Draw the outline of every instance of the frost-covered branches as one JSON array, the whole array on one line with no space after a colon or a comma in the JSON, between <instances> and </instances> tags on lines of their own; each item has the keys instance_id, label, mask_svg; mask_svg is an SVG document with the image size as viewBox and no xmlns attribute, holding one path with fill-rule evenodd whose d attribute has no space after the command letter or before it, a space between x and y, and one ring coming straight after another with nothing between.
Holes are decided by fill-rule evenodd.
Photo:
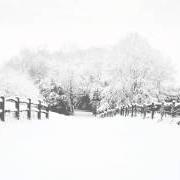
<instances>
[{"instance_id":1,"label":"frost-covered branches","mask_svg":"<svg viewBox=\"0 0 180 180\"><path fill-rule=\"evenodd\" d=\"M79 50L70 53L56 52L51 53L47 50L42 50L42 49L35 51L25 50L17 57L8 62L5 68L10 67L16 72L18 68L19 73L24 74L28 78L27 83L31 84L35 89L38 88L40 92L46 99L51 98L52 92L55 93L55 90L52 86L56 86L62 90L60 94L56 92L59 96L64 95L69 99L71 104L78 103L77 101L82 101L86 97L90 102L94 101L93 96L97 90L99 93L99 104L101 108L111 108L123 104L136 102L140 103L149 102L155 99L159 100L161 90L163 89L163 84L171 79L172 71L171 65L169 63L159 52L151 47L146 40L137 34L131 34L120 41L117 45L106 48L92 48L85 50ZM86 107L90 107L88 103ZM10 89L9 87L5 89Z\"/></svg>"}]
</instances>

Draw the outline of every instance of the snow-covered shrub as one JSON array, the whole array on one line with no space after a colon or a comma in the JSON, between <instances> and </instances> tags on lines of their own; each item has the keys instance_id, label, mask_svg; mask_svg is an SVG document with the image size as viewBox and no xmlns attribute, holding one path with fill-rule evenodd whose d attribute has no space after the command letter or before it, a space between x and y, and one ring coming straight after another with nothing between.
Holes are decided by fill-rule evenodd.
<instances>
[{"instance_id":1,"label":"snow-covered shrub","mask_svg":"<svg viewBox=\"0 0 180 180\"><path fill-rule=\"evenodd\" d=\"M40 91L42 95L45 99L45 100L49 105L51 109L52 110L59 113L67 114L71 114L73 110L72 109L72 105L70 99L64 90L54 82L52 80L46 79L39 85Z\"/></svg>"}]
</instances>

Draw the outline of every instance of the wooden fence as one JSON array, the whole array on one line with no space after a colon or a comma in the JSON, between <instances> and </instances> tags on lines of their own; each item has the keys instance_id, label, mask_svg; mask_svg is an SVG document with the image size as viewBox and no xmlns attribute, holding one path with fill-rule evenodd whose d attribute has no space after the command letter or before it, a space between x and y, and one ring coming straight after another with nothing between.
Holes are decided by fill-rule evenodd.
<instances>
[{"instance_id":1,"label":"wooden fence","mask_svg":"<svg viewBox=\"0 0 180 180\"><path fill-rule=\"evenodd\" d=\"M45 116L48 120L49 116L49 109L48 105L41 103L43 102L39 100L37 103L34 102L30 99L23 99L25 98L20 99L19 97L13 98L6 98L2 96L1 98L0 96L0 119L1 121L5 121L6 114L9 113L15 113L15 117L18 121L20 118L20 116L22 112L26 112L27 118L28 119L30 120L32 117L32 112L34 112L37 114L37 118L40 120L42 118L42 114L45 114Z\"/></svg>"},{"instance_id":2,"label":"wooden fence","mask_svg":"<svg viewBox=\"0 0 180 180\"><path fill-rule=\"evenodd\" d=\"M165 116L170 115L168 116L175 117L180 116L180 103L176 103L172 102L174 103L163 103L165 104L160 103L156 103L140 105L139 104L123 105L121 107L113 109L109 109L109 110L102 111L98 113L100 117L111 117L117 115L115 114L119 114L123 116L128 116L135 117L139 114L142 115L143 118L146 118L148 114L149 115L150 115L152 119L158 114L159 114L164 117Z\"/></svg>"}]
</instances>

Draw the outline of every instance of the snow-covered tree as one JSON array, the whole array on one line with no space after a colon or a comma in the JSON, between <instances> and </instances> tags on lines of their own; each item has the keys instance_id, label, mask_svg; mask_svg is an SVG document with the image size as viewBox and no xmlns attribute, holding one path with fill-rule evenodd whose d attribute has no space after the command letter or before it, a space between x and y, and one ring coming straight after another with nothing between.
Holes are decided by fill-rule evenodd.
<instances>
[{"instance_id":1,"label":"snow-covered tree","mask_svg":"<svg viewBox=\"0 0 180 180\"><path fill-rule=\"evenodd\" d=\"M39 49L35 51L29 50L24 50L19 56L12 58L6 66L10 67L15 70L19 69L18 71L23 74L27 75L34 85L40 89L40 91L44 98L49 99L47 98L53 99L52 93L56 96L65 96L70 100L70 104L82 103L85 98L88 103L88 109L94 102L93 97L98 89L100 102L98 104L99 108L113 108L122 104L136 102L140 103L149 102L160 99L160 95L164 85L167 81L171 80L171 76L173 71L169 63L168 59L163 57L160 52L150 46L147 40L136 33L132 33L123 39L116 45L102 48L91 48L84 50L79 50L72 52L50 52L46 49ZM61 89L61 93L57 93L55 86Z\"/></svg>"}]
</instances>

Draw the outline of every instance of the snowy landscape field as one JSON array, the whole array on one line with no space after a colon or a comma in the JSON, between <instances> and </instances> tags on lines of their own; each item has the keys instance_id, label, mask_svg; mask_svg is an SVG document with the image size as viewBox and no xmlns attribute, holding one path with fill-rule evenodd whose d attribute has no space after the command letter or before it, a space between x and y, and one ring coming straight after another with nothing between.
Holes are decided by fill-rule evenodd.
<instances>
[{"instance_id":1,"label":"snowy landscape field","mask_svg":"<svg viewBox=\"0 0 180 180\"><path fill-rule=\"evenodd\" d=\"M180 180L180 60L180 20L180 0L53 0L0 0L0 180Z\"/></svg>"},{"instance_id":2,"label":"snowy landscape field","mask_svg":"<svg viewBox=\"0 0 180 180\"><path fill-rule=\"evenodd\" d=\"M179 180L180 178L180 143L179 139L180 135L180 127L175 124L163 121L157 124L156 120L137 118L123 117L118 115L112 118L98 118L91 115L90 113L78 111L74 116L69 116L59 115L51 112L49 120L20 120L9 121L0 124L0 140L1 144L0 153L0 179L7 180L15 179L22 180L61 180L59 179L68 180L104 180L108 179L119 180Z\"/></svg>"}]
</instances>

